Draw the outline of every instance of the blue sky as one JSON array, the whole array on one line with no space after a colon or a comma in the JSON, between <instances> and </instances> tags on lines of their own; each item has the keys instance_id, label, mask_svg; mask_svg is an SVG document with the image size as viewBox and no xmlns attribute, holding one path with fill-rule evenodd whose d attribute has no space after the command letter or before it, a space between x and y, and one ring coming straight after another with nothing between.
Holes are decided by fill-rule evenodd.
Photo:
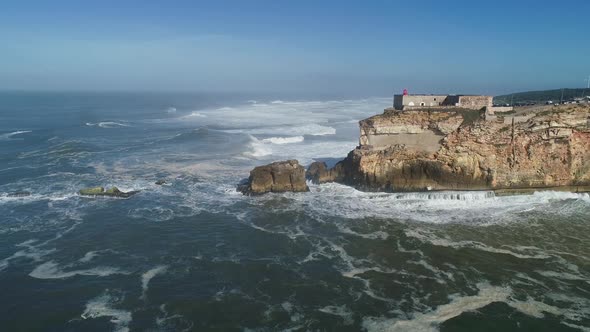
<instances>
[{"instance_id":1,"label":"blue sky","mask_svg":"<svg viewBox=\"0 0 590 332\"><path fill-rule=\"evenodd\" d=\"M386 95L406 87L412 92L501 94L505 92L564 87L581 87L590 73L590 1L409 1L123 1L51 1L3 0L0 12L0 89L19 90L153 90L269 92L318 92L363 95Z\"/></svg>"}]
</instances>

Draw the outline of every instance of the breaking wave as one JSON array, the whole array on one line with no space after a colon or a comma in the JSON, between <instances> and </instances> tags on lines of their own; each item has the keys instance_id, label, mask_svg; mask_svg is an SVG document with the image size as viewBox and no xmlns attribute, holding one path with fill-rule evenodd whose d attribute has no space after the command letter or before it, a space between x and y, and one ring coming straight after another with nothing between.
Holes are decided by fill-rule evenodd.
<instances>
[{"instance_id":1,"label":"breaking wave","mask_svg":"<svg viewBox=\"0 0 590 332\"><path fill-rule=\"evenodd\" d=\"M305 125L287 126L265 127L261 128L239 129L229 129L223 131L230 133L243 133L253 135L286 135L298 137L301 137L305 135L314 136L322 136L333 135L336 133L336 129L332 127L323 125L315 124L303 124Z\"/></svg>"},{"instance_id":2,"label":"breaking wave","mask_svg":"<svg viewBox=\"0 0 590 332\"><path fill-rule=\"evenodd\" d=\"M272 150L271 147L253 136L250 136L250 143L248 144L249 150L245 152L244 151L244 155L249 157L258 158L268 156L272 154Z\"/></svg>"},{"instance_id":3,"label":"breaking wave","mask_svg":"<svg viewBox=\"0 0 590 332\"><path fill-rule=\"evenodd\" d=\"M285 194L298 205L305 206L312 212L324 216L336 216L348 219L369 218L373 217L403 221L415 221L438 224L453 223L464 223L485 225L527 220L520 217L523 213L537 212L568 216L590 208L590 200L588 194L581 194L561 192L537 192L531 195L511 196L504 196L496 197L492 191L396 193L363 192L348 186L332 183L318 185L310 184L310 193L305 195Z\"/></svg>"},{"instance_id":4,"label":"breaking wave","mask_svg":"<svg viewBox=\"0 0 590 332\"><path fill-rule=\"evenodd\" d=\"M101 128L106 128L106 129L122 127L129 127L131 126L123 123L110 121L104 121L106 122L90 123L91 122L86 123L86 126L93 126L91 127L97 126Z\"/></svg>"},{"instance_id":5,"label":"breaking wave","mask_svg":"<svg viewBox=\"0 0 590 332\"><path fill-rule=\"evenodd\" d=\"M0 141L9 140L11 139L15 136L21 135L23 134L33 132L31 131L17 131L8 133L2 134L0 134Z\"/></svg>"},{"instance_id":6,"label":"breaking wave","mask_svg":"<svg viewBox=\"0 0 590 332\"><path fill-rule=\"evenodd\" d=\"M286 144L299 143L304 141L304 137L302 136L296 136L292 137L273 137L267 138L262 140L262 142L267 143L277 144L281 145L282 144Z\"/></svg>"},{"instance_id":7,"label":"breaking wave","mask_svg":"<svg viewBox=\"0 0 590 332\"><path fill-rule=\"evenodd\" d=\"M203 113L194 111L189 114L183 117L186 118L205 118L208 116L204 114Z\"/></svg>"}]
</instances>

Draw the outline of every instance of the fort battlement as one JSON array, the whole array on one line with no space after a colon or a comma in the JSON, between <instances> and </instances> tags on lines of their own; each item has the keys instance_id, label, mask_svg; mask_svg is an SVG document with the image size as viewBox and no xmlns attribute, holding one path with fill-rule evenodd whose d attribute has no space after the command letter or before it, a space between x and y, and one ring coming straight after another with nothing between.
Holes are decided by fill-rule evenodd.
<instances>
[{"instance_id":1,"label":"fort battlement","mask_svg":"<svg viewBox=\"0 0 590 332\"><path fill-rule=\"evenodd\" d=\"M430 108L455 108L457 107L467 109L481 109L485 107L492 107L493 103L493 96L473 95L440 95L418 94L407 94L405 93L400 95L394 95L394 100L393 107L397 110L406 110Z\"/></svg>"}]
</instances>

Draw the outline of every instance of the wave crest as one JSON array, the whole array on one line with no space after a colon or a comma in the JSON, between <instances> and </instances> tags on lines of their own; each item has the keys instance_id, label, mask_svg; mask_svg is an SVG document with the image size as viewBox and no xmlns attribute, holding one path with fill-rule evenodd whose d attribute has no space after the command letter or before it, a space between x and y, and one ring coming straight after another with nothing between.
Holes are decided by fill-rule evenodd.
<instances>
[{"instance_id":1,"label":"wave crest","mask_svg":"<svg viewBox=\"0 0 590 332\"><path fill-rule=\"evenodd\" d=\"M11 138L14 136L15 136L23 134L32 132L33 131L28 131L24 130L26 131L18 131L2 134L0 136L0 141L7 140L13 139Z\"/></svg>"},{"instance_id":2,"label":"wave crest","mask_svg":"<svg viewBox=\"0 0 590 332\"><path fill-rule=\"evenodd\" d=\"M278 144L280 145L285 144L289 144L303 142L305 137L301 136L295 136L291 137L272 137L261 140L265 143Z\"/></svg>"},{"instance_id":3,"label":"wave crest","mask_svg":"<svg viewBox=\"0 0 590 332\"><path fill-rule=\"evenodd\" d=\"M107 129L111 128L124 127L129 127L131 126L123 123L122 123L111 121L103 121L105 122L92 123L88 122L87 124L86 122L86 126L93 126L91 127L97 126L101 128L105 128Z\"/></svg>"}]
</instances>

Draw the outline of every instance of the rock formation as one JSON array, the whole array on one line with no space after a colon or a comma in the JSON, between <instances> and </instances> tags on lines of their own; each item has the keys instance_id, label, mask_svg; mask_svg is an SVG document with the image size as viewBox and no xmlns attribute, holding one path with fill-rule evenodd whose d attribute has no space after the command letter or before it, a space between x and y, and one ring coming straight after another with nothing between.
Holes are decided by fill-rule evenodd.
<instances>
[{"instance_id":1,"label":"rock formation","mask_svg":"<svg viewBox=\"0 0 590 332\"><path fill-rule=\"evenodd\" d=\"M360 145L332 169L328 170L324 165L314 163L308 172L308 177L318 183L334 181L354 186L362 190L381 191L464 190L535 188L569 186L590 186L590 107L585 105L538 108L527 115L517 115L510 117L496 117L492 120L485 120L482 112L461 110L436 110L388 111L360 122Z\"/></svg>"},{"instance_id":2,"label":"rock formation","mask_svg":"<svg viewBox=\"0 0 590 332\"><path fill-rule=\"evenodd\" d=\"M117 187L113 187L106 189L102 187L90 187L92 188L87 188L79 190L79 194L83 196L91 196L95 197L99 196L114 197L123 198L127 198L139 192L140 191L134 191L124 192L120 191Z\"/></svg>"},{"instance_id":3,"label":"rock formation","mask_svg":"<svg viewBox=\"0 0 590 332\"><path fill-rule=\"evenodd\" d=\"M270 192L303 192L310 191L306 183L305 171L304 167L299 164L297 160L289 160L287 161L275 162L267 165L255 167L250 173L249 179L244 183L238 186L238 191L248 195L255 195Z\"/></svg>"}]
</instances>

